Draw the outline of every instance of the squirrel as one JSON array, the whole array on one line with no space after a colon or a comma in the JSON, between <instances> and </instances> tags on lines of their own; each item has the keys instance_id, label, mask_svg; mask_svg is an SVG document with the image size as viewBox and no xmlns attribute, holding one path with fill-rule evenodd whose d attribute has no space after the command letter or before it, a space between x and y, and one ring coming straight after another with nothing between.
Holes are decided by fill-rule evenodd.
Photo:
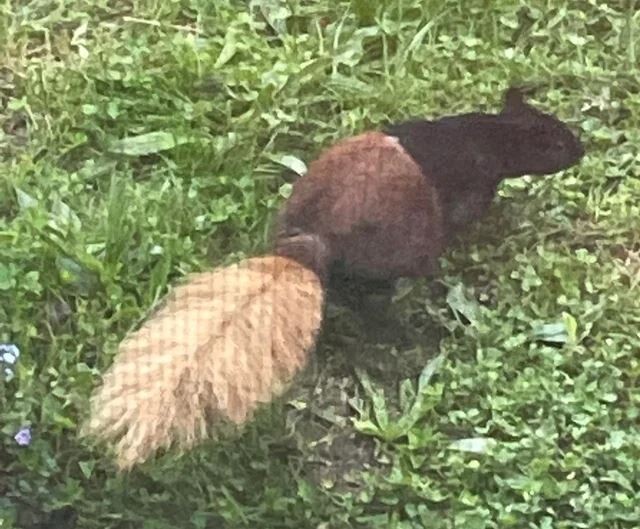
<instances>
[{"instance_id":1,"label":"squirrel","mask_svg":"<svg viewBox=\"0 0 640 529\"><path fill-rule=\"evenodd\" d=\"M509 87L500 113L468 113L431 120L415 119L349 137L327 148L309 165L308 171L294 182L292 192L276 216L270 254L248 258L234 264L194 274L170 292L159 308L136 330L124 338L115 359L91 397L89 417L81 432L114 443L116 464L120 471L128 470L158 451L176 445L183 451L213 435L222 422L240 427L249 421L258 407L282 394L312 354L323 319L327 286L334 268L339 265L358 276L380 281L426 277L437 272L438 259L453 236L482 217L489 207L500 182L507 178L556 173L577 164L585 153L580 140L561 120L526 103L522 88Z\"/></svg>"}]
</instances>

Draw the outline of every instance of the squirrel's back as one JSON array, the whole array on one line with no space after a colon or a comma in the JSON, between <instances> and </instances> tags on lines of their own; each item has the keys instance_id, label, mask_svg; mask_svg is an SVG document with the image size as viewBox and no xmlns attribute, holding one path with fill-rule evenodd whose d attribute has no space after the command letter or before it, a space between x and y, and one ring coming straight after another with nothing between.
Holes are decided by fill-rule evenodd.
<instances>
[{"instance_id":1,"label":"squirrel's back","mask_svg":"<svg viewBox=\"0 0 640 529\"><path fill-rule=\"evenodd\" d=\"M372 277L419 277L431 272L434 259L438 257L443 247L442 213L436 188L431 183L430 175L425 175L412 157L408 155L396 139L381 132L374 131L365 133L340 141L322 152L318 158L310 164L308 172L294 183L292 194L282 209L279 221L281 230L295 230L316 234L328 242L334 262L340 261L353 270Z\"/></svg>"}]
</instances>

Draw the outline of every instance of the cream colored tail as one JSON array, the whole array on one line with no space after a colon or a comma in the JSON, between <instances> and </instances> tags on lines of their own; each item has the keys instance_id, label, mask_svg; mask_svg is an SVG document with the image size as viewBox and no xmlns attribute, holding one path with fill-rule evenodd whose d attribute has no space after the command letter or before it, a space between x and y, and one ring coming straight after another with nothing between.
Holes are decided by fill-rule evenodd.
<instances>
[{"instance_id":1,"label":"cream colored tail","mask_svg":"<svg viewBox=\"0 0 640 529\"><path fill-rule=\"evenodd\" d=\"M157 450L175 444L184 449L208 437L216 420L230 421L238 425L247 421L258 406L271 400L282 392L295 374L303 368L314 345L322 319L324 293L320 278L312 271L285 256L268 256L248 259L236 264L192 276L186 283L174 289L162 308L139 329L124 340L112 365L91 400L90 418L83 428L83 434L114 442L118 467L123 470L145 460Z\"/></svg>"}]
</instances>

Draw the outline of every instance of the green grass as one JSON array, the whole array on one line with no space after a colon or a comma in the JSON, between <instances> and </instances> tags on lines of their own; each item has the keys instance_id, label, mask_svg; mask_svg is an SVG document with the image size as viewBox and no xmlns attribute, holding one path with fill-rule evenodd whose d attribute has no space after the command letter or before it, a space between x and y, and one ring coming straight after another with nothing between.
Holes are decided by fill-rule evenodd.
<instances>
[{"instance_id":1,"label":"green grass","mask_svg":"<svg viewBox=\"0 0 640 529\"><path fill-rule=\"evenodd\" d=\"M400 0L371 8L368 1L321 1L142 0L138 3L100 0L0 2L0 341L18 344L22 353L13 379L0 381L0 528L79 528L292 528L637 529L640 525L640 71L640 6L637 2ZM498 109L504 88L512 81L539 84L534 103L581 128L588 154L580 166L554 177L506 182L485 224L472 230L442 258L444 294L435 293L426 282L405 282L395 310L425 335L427 343L416 349L368 344L349 316L330 313L317 355L288 396L262 412L240 438L212 442L181 457L168 455L119 477L104 450L76 437L91 389L111 361L114 347L179 276L263 251L269 222L295 176L290 170L339 138L402 117ZM33 426L33 444L20 448L12 437L24 423ZM477 437L471 452L450 443ZM145 143L130 139L151 132Z\"/></svg>"}]
</instances>

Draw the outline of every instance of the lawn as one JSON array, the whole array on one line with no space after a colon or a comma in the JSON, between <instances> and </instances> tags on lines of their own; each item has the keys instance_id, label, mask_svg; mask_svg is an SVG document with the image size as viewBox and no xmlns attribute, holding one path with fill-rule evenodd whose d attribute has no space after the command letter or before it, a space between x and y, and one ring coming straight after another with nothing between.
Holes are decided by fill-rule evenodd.
<instances>
[{"instance_id":1,"label":"lawn","mask_svg":"<svg viewBox=\"0 0 640 529\"><path fill-rule=\"evenodd\" d=\"M0 4L0 343L17 345L20 358L0 366L0 528L111 529L230 528L637 529L640 525L640 215L640 5L635 1L564 0L532 1L397 0L392 2L272 0L241 2L229 0L115 0L6 0ZM314 360L285 396L263 409L241 435L207 443L182 456L172 452L120 476L106 448L77 435L91 391L112 360L115 346L183 275L264 252L271 219L303 166L334 140L401 118L497 109L510 82L537 85L531 102L569 122L582 136L588 154L579 166L551 177L505 181L487 218L448 249L437 281L402 281L392 310L423 334L421 343L374 343L351 312L331 305ZM30 426L31 440L20 445L13 436Z\"/></svg>"}]
</instances>

